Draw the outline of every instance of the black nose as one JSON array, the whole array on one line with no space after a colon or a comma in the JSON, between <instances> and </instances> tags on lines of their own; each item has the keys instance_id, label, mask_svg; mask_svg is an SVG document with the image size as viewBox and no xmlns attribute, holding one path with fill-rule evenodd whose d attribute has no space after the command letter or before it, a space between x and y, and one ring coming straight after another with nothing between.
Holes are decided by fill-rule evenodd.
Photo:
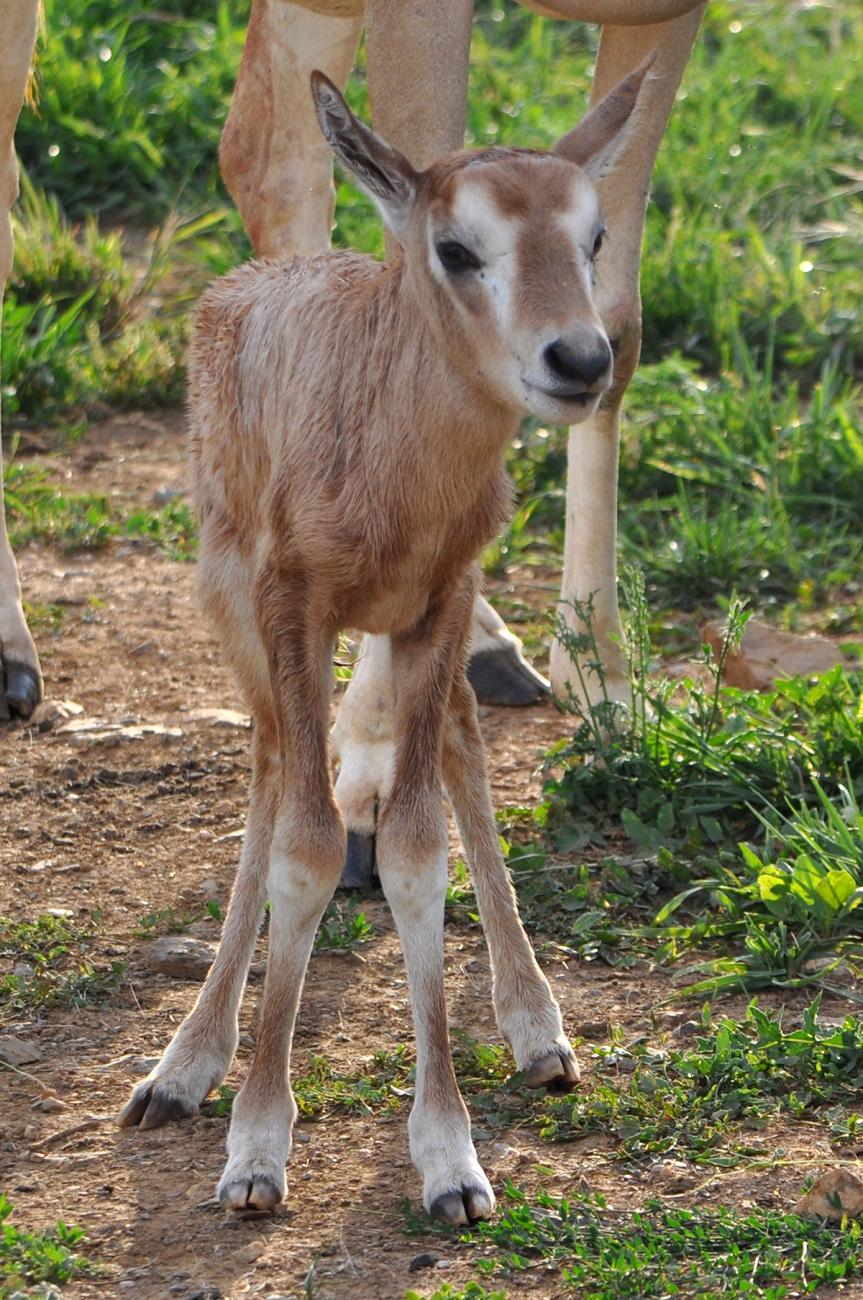
<instances>
[{"instance_id":1,"label":"black nose","mask_svg":"<svg viewBox=\"0 0 863 1300\"><path fill-rule=\"evenodd\" d=\"M612 354L609 344L604 340L591 352L577 352L562 340L559 339L546 347L543 356L550 371L560 383L558 389L562 395L571 392L576 394L591 386L608 371L612 362Z\"/></svg>"}]
</instances>

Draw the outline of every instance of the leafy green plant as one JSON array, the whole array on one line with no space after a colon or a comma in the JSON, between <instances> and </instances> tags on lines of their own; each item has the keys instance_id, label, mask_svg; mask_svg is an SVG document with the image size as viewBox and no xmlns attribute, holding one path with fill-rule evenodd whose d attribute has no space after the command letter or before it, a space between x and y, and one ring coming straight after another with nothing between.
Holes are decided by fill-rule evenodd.
<instances>
[{"instance_id":1,"label":"leafy green plant","mask_svg":"<svg viewBox=\"0 0 863 1300\"><path fill-rule=\"evenodd\" d=\"M638 1042L625 1049L620 1042L596 1050L597 1079L592 1090L569 1097L545 1099L538 1113L541 1134L546 1140L565 1141L594 1132L612 1135L618 1142L616 1157L633 1160L676 1154L698 1164L733 1166L751 1154L751 1142L741 1141L737 1125L760 1126L771 1114L786 1113L799 1118L833 1108L829 1122L834 1126L839 1118L838 1106L854 1106L863 1085L863 1022L849 1015L841 1026L820 1024L820 996L804 1011L800 1027L785 1031L781 1018L751 1002L742 1024L726 1018L715 1025L706 1009L693 1047L658 1051Z\"/></svg>"},{"instance_id":2,"label":"leafy green plant","mask_svg":"<svg viewBox=\"0 0 863 1300\"><path fill-rule=\"evenodd\" d=\"M400 1106L404 1097L412 1093L411 1066L405 1046L400 1046L393 1051L377 1051L368 1068L351 1074L337 1072L325 1057L309 1053L305 1069L292 1077L291 1083L300 1118L315 1119L333 1113L386 1115L395 1112ZM205 1113L215 1116L229 1115L236 1091L222 1084L216 1097L202 1106Z\"/></svg>"},{"instance_id":3,"label":"leafy green plant","mask_svg":"<svg viewBox=\"0 0 863 1300\"><path fill-rule=\"evenodd\" d=\"M87 1241L83 1229L58 1220L52 1230L41 1232L29 1232L21 1230L9 1221L14 1208L6 1196L0 1193L0 1300L11 1300L22 1293L21 1288L29 1284L52 1283L62 1284L74 1278L90 1275L96 1271L94 1265L75 1249Z\"/></svg>"},{"instance_id":4,"label":"leafy green plant","mask_svg":"<svg viewBox=\"0 0 863 1300\"><path fill-rule=\"evenodd\" d=\"M863 1228L851 1222L841 1234L790 1214L772 1211L696 1210L670 1209L653 1200L635 1212L611 1209L600 1195L558 1198L540 1192L533 1200L510 1184L499 1218L476 1225L463 1239L496 1250L494 1259L477 1259L477 1271L519 1273L532 1269L555 1270L565 1288L586 1300L634 1300L678 1294L696 1294L703 1300L716 1300L720 1297L759 1297L776 1300L856 1276L863 1270Z\"/></svg>"},{"instance_id":5,"label":"leafy green plant","mask_svg":"<svg viewBox=\"0 0 863 1300\"><path fill-rule=\"evenodd\" d=\"M755 989L772 983L792 987L823 983L843 963L863 957L858 910L863 899L863 815L853 788L841 786L837 801L831 800L817 780L813 780L818 805L793 804L785 815L773 808L770 817L760 814L766 840L760 856L749 844L740 843L741 860L714 879L697 881L665 905L656 918L657 927L665 924L681 904L706 891L718 915L712 927L700 929L701 937L720 932L726 940L741 937L744 951L739 956L721 957L690 967L688 973L710 973L683 991L690 995L738 988ZM676 926L674 940L685 943L691 937L692 927Z\"/></svg>"},{"instance_id":6,"label":"leafy green plant","mask_svg":"<svg viewBox=\"0 0 863 1300\"><path fill-rule=\"evenodd\" d=\"M4 958L7 969L0 974L0 1018L13 1018L25 1011L50 1005L81 1007L100 1000L115 990L122 979L124 965L118 962L96 966L87 957L88 942L93 937L86 928L73 924L68 918L45 914L32 922L0 917L0 958Z\"/></svg>"},{"instance_id":7,"label":"leafy green plant","mask_svg":"<svg viewBox=\"0 0 863 1300\"><path fill-rule=\"evenodd\" d=\"M357 908L355 903L335 901L329 905L319 926L314 943L314 952L333 951L350 951L371 939L375 933L365 913Z\"/></svg>"}]
</instances>

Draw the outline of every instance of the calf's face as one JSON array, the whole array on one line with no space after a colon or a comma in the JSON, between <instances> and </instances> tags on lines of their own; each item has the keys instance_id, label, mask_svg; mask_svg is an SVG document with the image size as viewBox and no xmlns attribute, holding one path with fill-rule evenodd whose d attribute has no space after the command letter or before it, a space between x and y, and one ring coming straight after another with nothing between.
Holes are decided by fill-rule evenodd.
<instances>
[{"instance_id":1,"label":"calf's face","mask_svg":"<svg viewBox=\"0 0 863 1300\"><path fill-rule=\"evenodd\" d=\"M405 241L408 261L427 282L430 310L443 320L443 332L457 341L453 352L495 400L508 409L559 423L575 423L589 416L612 380L612 352L593 300L595 260L605 234L598 198L592 182L578 166L552 155L511 150L492 150L485 153L457 155L425 173Z\"/></svg>"},{"instance_id":2,"label":"calf's face","mask_svg":"<svg viewBox=\"0 0 863 1300\"><path fill-rule=\"evenodd\" d=\"M378 206L388 226L405 248L406 263L428 322L453 364L504 408L555 422L573 424L589 417L612 382L612 350L594 303L594 270L605 230L594 182L615 168L647 72L653 61L652 55L548 152L502 148L452 154L421 173L351 113L337 89L319 72L312 73L312 92L321 129L342 163Z\"/></svg>"}]
</instances>

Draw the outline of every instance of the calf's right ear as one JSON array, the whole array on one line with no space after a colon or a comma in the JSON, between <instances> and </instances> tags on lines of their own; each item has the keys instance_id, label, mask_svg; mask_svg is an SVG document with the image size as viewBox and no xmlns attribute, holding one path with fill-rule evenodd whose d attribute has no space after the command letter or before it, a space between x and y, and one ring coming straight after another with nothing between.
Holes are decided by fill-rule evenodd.
<instances>
[{"instance_id":1,"label":"calf's right ear","mask_svg":"<svg viewBox=\"0 0 863 1300\"><path fill-rule=\"evenodd\" d=\"M363 123L352 113L338 89L321 71L311 72L310 82L317 116L322 132L338 158L362 190L373 199L390 231L400 240L407 227L417 192L418 174L407 159Z\"/></svg>"}]
</instances>

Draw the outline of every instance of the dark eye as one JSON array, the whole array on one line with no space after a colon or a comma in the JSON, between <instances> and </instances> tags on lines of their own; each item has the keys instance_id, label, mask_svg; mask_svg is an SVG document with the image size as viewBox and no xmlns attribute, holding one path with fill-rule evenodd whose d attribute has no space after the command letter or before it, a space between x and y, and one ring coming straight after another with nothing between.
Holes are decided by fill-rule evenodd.
<instances>
[{"instance_id":1,"label":"dark eye","mask_svg":"<svg viewBox=\"0 0 863 1300\"><path fill-rule=\"evenodd\" d=\"M442 265L449 273L462 273L480 268L480 261L471 251L459 242L452 240L440 242L436 247L436 251Z\"/></svg>"},{"instance_id":2,"label":"dark eye","mask_svg":"<svg viewBox=\"0 0 863 1300\"><path fill-rule=\"evenodd\" d=\"M604 238L606 232L603 228L597 234L594 241L592 252L592 257L596 259L602 247Z\"/></svg>"}]
</instances>

